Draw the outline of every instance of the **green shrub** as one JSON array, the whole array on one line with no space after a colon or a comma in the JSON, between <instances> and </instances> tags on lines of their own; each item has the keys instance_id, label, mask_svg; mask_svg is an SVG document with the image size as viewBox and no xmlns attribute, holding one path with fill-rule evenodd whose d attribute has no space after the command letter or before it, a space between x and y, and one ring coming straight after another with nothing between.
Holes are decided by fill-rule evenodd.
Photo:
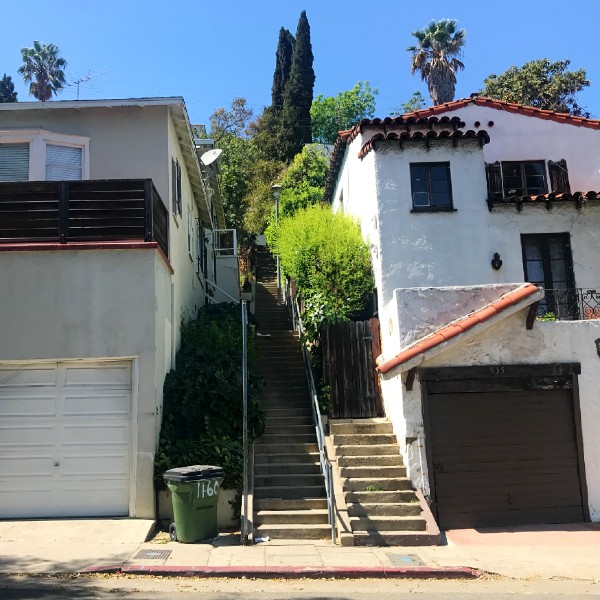
<instances>
[{"instance_id":1,"label":"green shrub","mask_svg":"<svg viewBox=\"0 0 600 600\"><path fill-rule=\"evenodd\" d=\"M340 213L333 213L329 206L316 205L299 210L289 217L281 218L278 229L270 231L270 242L279 256L283 273L295 280L303 298L304 308L303 320L308 339L316 339L320 326L350 319L360 314L374 289L369 249L362 238L359 226L353 219Z\"/></svg>"},{"instance_id":2,"label":"green shrub","mask_svg":"<svg viewBox=\"0 0 600 600\"><path fill-rule=\"evenodd\" d=\"M232 304L217 304L202 308L197 319L183 325L180 351L177 353L176 368L167 375L164 385L163 421L155 464L155 480L162 485L162 473L171 468L199 464L211 464L223 467L225 475L223 486L230 489L241 489L243 469L242 422L242 332L240 307ZM260 381L253 367L256 361L256 338L249 335L248 344L248 436L250 442L262 435L264 428L264 413L260 405Z\"/></svg>"}]
</instances>

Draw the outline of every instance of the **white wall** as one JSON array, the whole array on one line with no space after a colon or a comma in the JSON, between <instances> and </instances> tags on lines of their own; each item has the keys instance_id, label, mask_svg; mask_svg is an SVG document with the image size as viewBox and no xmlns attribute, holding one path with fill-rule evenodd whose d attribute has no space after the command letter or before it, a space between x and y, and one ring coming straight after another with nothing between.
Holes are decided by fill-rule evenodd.
<instances>
[{"instance_id":1,"label":"white wall","mask_svg":"<svg viewBox=\"0 0 600 600\"><path fill-rule=\"evenodd\" d=\"M536 322L533 329L529 331L525 329L526 309L485 330L479 335L456 345L426 362L422 367L463 366L513 364L581 363L581 374L579 378L579 387L584 454L590 513L593 521L600 521L600 443L600 382L598 375L600 360L596 352L595 342L600 336L600 320L584 321L574 321ZM417 377L412 391L405 390L399 375L381 383L385 393L386 414L394 421L395 428L410 476L415 484L420 486L423 480L426 493L429 489L427 471L421 472L421 465L427 465L423 445L424 435L422 409L421 387Z\"/></svg>"},{"instance_id":2,"label":"white wall","mask_svg":"<svg viewBox=\"0 0 600 600\"><path fill-rule=\"evenodd\" d=\"M555 161L566 159L572 191L600 190L600 130L561 123L553 121L470 104L463 108L446 112L444 116L459 116L465 123L464 129L476 129L475 122L480 121L480 129L486 130L490 136L490 143L485 146L483 151L486 162L517 160L538 160L542 159ZM493 120L493 127L487 124Z\"/></svg>"},{"instance_id":3,"label":"white wall","mask_svg":"<svg viewBox=\"0 0 600 600\"><path fill-rule=\"evenodd\" d=\"M0 361L35 361L49 359L74 359L131 358L137 361L138 384L137 391L138 411L132 415L137 427L137 453L135 457L136 489L134 516L151 519L154 513L152 485L152 464L155 448L155 426L157 407L162 397L157 397L156 370L155 303L155 249L138 250L25 251L0 253L0 275L4 284L0 289Z\"/></svg>"}]
</instances>

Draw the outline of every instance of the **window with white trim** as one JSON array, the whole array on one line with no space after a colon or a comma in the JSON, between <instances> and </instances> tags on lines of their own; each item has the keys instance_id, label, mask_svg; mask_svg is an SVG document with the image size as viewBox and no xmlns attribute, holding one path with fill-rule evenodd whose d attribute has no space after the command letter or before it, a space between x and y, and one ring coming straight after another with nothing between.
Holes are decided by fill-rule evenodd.
<instances>
[{"instance_id":1,"label":"window with white trim","mask_svg":"<svg viewBox=\"0 0 600 600\"><path fill-rule=\"evenodd\" d=\"M0 144L0 181L25 181L29 179L29 161L30 147L29 143L15 143L11 144Z\"/></svg>"},{"instance_id":2,"label":"window with white trim","mask_svg":"<svg viewBox=\"0 0 600 600\"><path fill-rule=\"evenodd\" d=\"M11 130L9 131L0 131L0 181L80 180L89 178L89 144L90 138L56 133L42 130Z\"/></svg>"},{"instance_id":3,"label":"window with white trim","mask_svg":"<svg viewBox=\"0 0 600 600\"><path fill-rule=\"evenodd\" d=\"M46 180L82 180L82 160L83 152L81 147L63 146L52 144L46 144Z\"/></svg>"}]
</instances>

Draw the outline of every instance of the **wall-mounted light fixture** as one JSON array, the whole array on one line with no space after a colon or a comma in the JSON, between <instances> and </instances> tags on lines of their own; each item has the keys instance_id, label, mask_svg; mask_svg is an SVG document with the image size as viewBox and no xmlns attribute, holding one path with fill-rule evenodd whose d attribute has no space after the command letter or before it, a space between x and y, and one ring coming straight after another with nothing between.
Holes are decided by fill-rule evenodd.
<instances>
[{"instance_id":1,"label":"wall-mounted light fixture","mask_svg":"<svg viewBox=\"0 0 600 600\"><path fill-rule=\"evenodd\" d=\"M599 338L595 340L596 350L599 357L600 355L600 338Z\"/></svg>"},{"instance_id":2,"label":"wall-mounted light fixture","mask_svg":"<svg viewBox=\"0 0 600 600\"><path fill-rule=\"evenodd\" d=\"M496 254L495 252L491 261L491 265L495 270L499 270L502 266L503 262L500 257L500 254L496 252Z\"/></svg>"}]
</instances>

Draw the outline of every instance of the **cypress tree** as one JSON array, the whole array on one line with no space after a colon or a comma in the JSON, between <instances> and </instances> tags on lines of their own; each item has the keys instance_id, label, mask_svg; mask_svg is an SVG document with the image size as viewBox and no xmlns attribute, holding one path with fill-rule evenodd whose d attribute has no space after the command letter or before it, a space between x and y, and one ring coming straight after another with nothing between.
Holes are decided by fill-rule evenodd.
<instances>
[{"instance_id":1,"label":"cypress tree","mask_svg":"<svg viewBox=\"0 0 600 600\"><path fill-rule=\"evenodd\" d=\"M285 87L289 79L295 40L290 31L282 27L280 30L278 44L276 52L276 64L273 78L272 95L272 108L278 110L283 109Z\"/></svg>"},{"instance_id":2,"label":"cypress tree","mask_svg":"<svg viewBox=\"0 0 600 600\"><path fill-rule=\"evenodd\" d=\"M312 103L315 77L313 67L313 55L310 37L310 27L306 15L306 11L302 11L299 19L289 78L285 88L282 119L282 153L289 162L302 149L303 145L312 141L310 110Z\"/></svg>"}]
</instances>

